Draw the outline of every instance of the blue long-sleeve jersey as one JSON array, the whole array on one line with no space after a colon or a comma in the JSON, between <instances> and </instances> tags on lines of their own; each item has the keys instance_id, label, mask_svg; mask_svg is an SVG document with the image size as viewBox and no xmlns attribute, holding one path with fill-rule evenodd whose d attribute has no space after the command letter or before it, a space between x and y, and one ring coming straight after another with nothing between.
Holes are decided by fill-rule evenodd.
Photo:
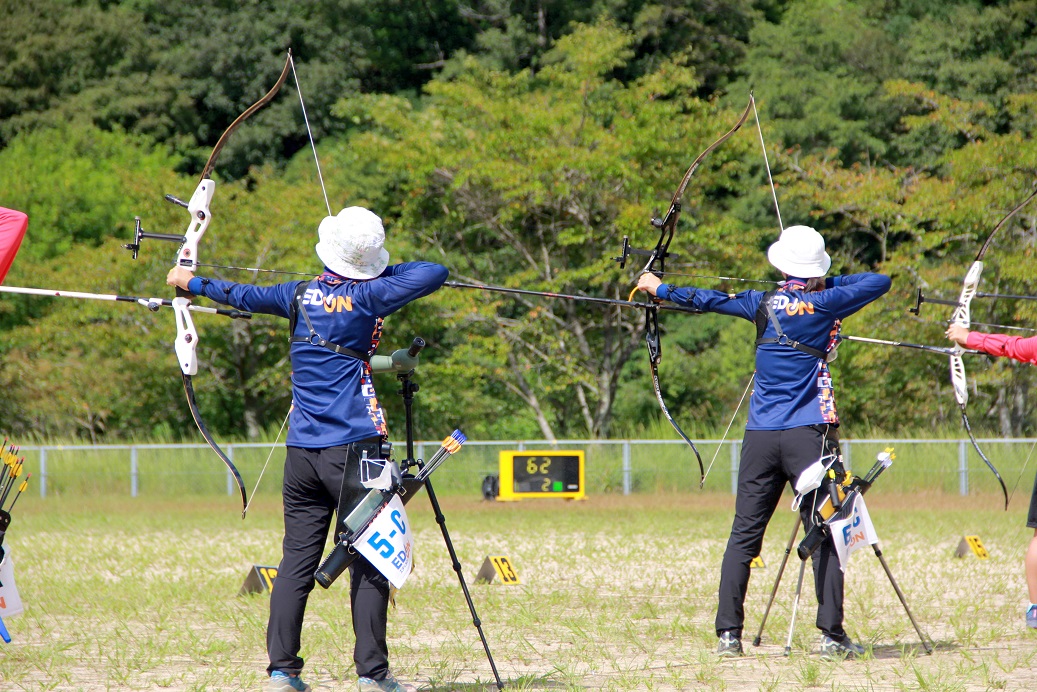
<instances>
[{"instance_id":1,"label":"blue long-sleeve jersey","mask_svg":"<svg viewBox=\"0 0 1037 692\"><path fill-rule=\"evenodd\" d=\"M265 287L194 277L189 284L189 292L243 310L288 318L297 288L306 283L303 306L315 332L331 343L371 355L375 353L380 339L383 319L408 303L436 291L448 277L448 270L441 265L424 262L413 262L388 266L378 278L365 281L346 280L329 271L308 282L289 282ZM291 343L290 356L292 365L293 401L287 444L291 446L320 449L336 446L387 433L385 419L374 389L369 365L363 361L304 341ZM299 315L292 336L309 337L310 332L305 320Z\"/></svg>"},{"instance_id":2,"label":"blue long-sleeve jersey","mask_svg":"<svg viewBox=\"0 0 1037 692\"><path fill-rule=\"evenodd\" d=\"M756 352L756 383L750 402L747 430L781 430L817 424L838 424L832 381L825 361L784 344L766 343L758 346ZM773 295L772 304L782 330L789 338L826 353L837 337L839 321L853 314L888 291L891 284L889 277L879 274L864 273L853 275L830 277L823 291L805 292L805 281L791 277L784 287ZM752 290L732 295L720 291L694 288L678 288L663 283L657 290L658 297L703 311L735 316L754 322L765 292ZM777 336L774 326L767 320L763 338Z\"/></svg>"}]
</instances>

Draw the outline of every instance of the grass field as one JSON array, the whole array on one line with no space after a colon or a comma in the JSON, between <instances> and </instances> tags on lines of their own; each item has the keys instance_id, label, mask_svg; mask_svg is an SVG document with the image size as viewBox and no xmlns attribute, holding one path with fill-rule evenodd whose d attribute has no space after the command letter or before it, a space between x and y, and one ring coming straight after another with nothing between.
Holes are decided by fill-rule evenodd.
<instances>
[{"instance_id":1,"label":"grass field","mask_svg":"<svg viewBox=\"0 0 1037 692\"><path fill-rule=\"evenodd\" d=\"M938 646L928 657L878 562L868 550L854 554L847 577L847 630L871 651L864 660L830 663L818 659L811 577L808 573L790 657L783 656L797 569L789 564L759 648L751 648L794 518L784 502L769 530L763 553L766 566L754 570L747 602L746 659L719 661L713 655L716 584L734 501L724 493L596 495L585 501L484 502L472 496L442 496L444 513L500 674L509 689L541 690L818 689L1033 690L1037 684L1037 633L1024 630L1022 556L1031 531L1025 528L1025 496L1006 514L993 493L973 497L893 495L876 486L868 501L889 564L922 627ZM0 689L7 690L260 690L264 684L266 595L236 595L252 564L276 564L279 558L281 507L275 498L262 496L242 523L233 498L27 497L18 504L5 544L12 553L26 613L7 620L14 642L0 646ZM390 616L390 654L395 672L429 690L492 690L492 675L425 494L408 505L417 540L416 568ZM355 690L347 584L342 580L329 591L314 589L304 633L305 678L317 690ZM522 585L471 584L487 555L507 555L517 569ZM991 555L987 560L952 555L962 534L979 534Z\"/></svg>"}]
</instances>

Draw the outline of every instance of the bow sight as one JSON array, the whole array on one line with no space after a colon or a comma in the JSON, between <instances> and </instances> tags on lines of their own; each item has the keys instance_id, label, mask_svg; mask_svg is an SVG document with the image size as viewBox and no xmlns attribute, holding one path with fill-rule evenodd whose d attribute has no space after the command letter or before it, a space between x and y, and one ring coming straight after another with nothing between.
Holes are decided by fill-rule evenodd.
<instances>
[{"instance_id":1,"label":"bow sight","mask_svg":"<svg viewBox=\"0 0 1037 692\"><path fill-rule=\"evenodd\" d=\"M959 302L948 299L926 296L921 288L917 288L914 307L907 308L909 313L920 316L921 307L923 303L934 304L957 307ZM1020 300L1037 300L1037 296L990 293L984 292L976 292L972 298L991 299ZM1035 332L1037 329L1016 326L974 321L969 320L971 325L996 328L1017 331Z\"/></svg>"},{"instance_id":2,"label":"bow sight","mask_svg":"<svg viewBox=\"0 0 1037 692\"><path fill-rule=\"evenodd\" d=\"M658 257L664 260L668 258L678 259L681 255L670 253L667 248L663 250L656 256L656 250L650 250L634 248L630 245L629 236L624 235L623 237L620 255L609 259L618 263L621 269L624 268L629 257L633 255L648 257ZM662 228L663 220L653 217L651 221L652 226L658 228Z\"/></svg>"},{"instance_id":3,"label":"bow sight","mask_svg":"<svg viewBox=\"0 0 1037 692\"><path fill-rule=\"evenodd\" d=\"M186 239L184 235L145 232L142 227L141 219L138 215L135 219L134 239L132 243L122 245L123 248L132 252L132 259L137 260L142 240L146 238L183 244ZM186 204L170 195L166 195L167 200L174 201L178 204L186 207Z\"/></svg>"}]
</instances>

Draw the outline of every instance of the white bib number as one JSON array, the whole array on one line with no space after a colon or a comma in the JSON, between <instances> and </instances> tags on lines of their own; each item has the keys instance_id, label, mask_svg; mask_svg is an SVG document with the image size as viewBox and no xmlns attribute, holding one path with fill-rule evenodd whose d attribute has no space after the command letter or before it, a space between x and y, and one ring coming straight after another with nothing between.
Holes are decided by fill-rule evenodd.
<instances>
[{"instance_id":1,"label":"white bib number","mask_svg":"<svg viewBox=\"0 0 1037 692\"><path fill-rule=\"evenodd\" d=\"M14 616L23 613L23 605L15 583L13 561L8 547L5 557L0 564L0 617Z\"/></svg>"},{"instance_id":2,"label":"white bib number","mask_svg":"<svg viewBox=\"0 0 1037 692\"><path fill-rule=\"evenodd\" d=\"M379 513L367 528L353 544L354 548L377 568L395 588L401 588L412 571L413 563L413 534L410 527L403 502L399 496L394 496Z\"/></svg>"}]
</instances>

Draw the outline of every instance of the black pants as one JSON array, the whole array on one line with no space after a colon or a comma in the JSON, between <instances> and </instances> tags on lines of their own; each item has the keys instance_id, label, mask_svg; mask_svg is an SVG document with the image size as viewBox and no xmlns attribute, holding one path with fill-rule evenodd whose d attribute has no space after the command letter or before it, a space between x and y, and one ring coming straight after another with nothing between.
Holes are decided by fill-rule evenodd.
<instances>
[{"instance_id":1,"label":"black pants","mask_svg":"<svg viewBox=\"0 0 1037 692\"><path fill-rule=\"evenodd\" d=\"M268 672L278 670L297 675L305 662L298 655L301 645L301 632L308 595L315 585L314 574L319 564L341 493L358 497L365 492L359 482L359 455L354 448L359 444L380 442L378 437L351 445L322 449L287 448L283 490L285 532L283 542L283 554L270 601L270 615L267 628ZM355 640L354 659L358 676L382 680L388 672L388 653L386 641L387 612L390 584L364 557L360 556L350 566L350 599ZM344 503L349 507L350 497L343 497Z\"/></svg>"},{"instance_id":2,"label":"black pants","mask_svg":"<svg viewBox=\"0 0 1037 692\"><path fill-rule=\"evenodd\" d=\"M739 470L735 514L731 532L722 563L718 607L715 626L718 637L724 631L731 631L740 638L744 621L744 603L750 575L750 563L760 552L766 528L781 498L786 482L794 483L802 471L821 458L823 447L826 453L839 452L835 427L822 425L802 427L779 431L745 431ZM812 559L818 607L816 625L825 634L838 641L846 640L843 624L843 575L832 541L826 540L815 552ZM816 492L804 497L801 507L804 526L810 527Z\"/></svg>"}]
</instances>

